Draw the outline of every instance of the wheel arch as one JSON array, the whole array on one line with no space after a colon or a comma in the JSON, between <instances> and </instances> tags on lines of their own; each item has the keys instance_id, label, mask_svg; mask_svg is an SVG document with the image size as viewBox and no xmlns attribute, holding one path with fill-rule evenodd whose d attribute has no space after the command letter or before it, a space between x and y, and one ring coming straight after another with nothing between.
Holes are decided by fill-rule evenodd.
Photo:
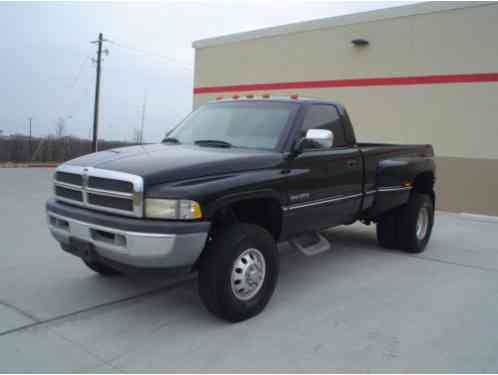
<instances>
[{"instance_id":1,"label":"wheel arch","mask_svg":"<svg viewBox=\"0 0 498 375\"><path fill-rule=\"evenodd\" d=\"M224 226L234 222L240 222L258 225L267 230L273 237L277 241L282 231L282 203L279 195L275 192L271 190L261 190L256 191L230 195L218 200L210 207L208 219L212 222L212 231L216 231L220 226Z\"/></svg>"},{"instance_id":2,"label":"wheel arch","mask_svg":"<svg viewBox=\"0 0 498 375\"><path fill-rule=\"evenodd\" d=\"M435 175L434 171L424 171L415 176L413 183L413 191L417 193L425 194L430 195L435 208L435 203L436 196L434 188L435 184Z\"/></svg>"}]
</instances>

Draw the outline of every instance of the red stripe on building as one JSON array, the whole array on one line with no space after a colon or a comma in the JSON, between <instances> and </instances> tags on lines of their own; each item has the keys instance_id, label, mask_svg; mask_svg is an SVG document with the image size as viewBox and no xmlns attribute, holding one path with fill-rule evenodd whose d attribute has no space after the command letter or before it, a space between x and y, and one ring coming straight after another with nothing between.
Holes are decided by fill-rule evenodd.
<instances>
[{"instance_id":1,"label":"red stripe on building","mask_svg":"<svg viewBox=\"0 0 498 375\"><path fill-rule=\"evenodd\" d=\"M194 88L194 94L258 91L270 90L303 89L332 88L337 87L358 87L381 86L415 85L438 84L471 83L490 82L498 82L498 73L477 73L473 74L434 75L426 76L390 77L380 78L348 79L292 82L248 84L223 86L214 86L198 87Z\"/></svg>"}]
</instances>

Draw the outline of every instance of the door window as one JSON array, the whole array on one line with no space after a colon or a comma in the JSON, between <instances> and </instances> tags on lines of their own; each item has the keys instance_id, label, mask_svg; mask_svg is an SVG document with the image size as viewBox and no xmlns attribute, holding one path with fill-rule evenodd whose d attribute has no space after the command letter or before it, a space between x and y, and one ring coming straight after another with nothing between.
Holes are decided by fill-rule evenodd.
<instances>
[{"instance_id":1,"label":"door window","mask_svg":"<svg viewBox=\"0 0 498 375\"><path fill-rule=\"evenodd\" d=\"M299 136L300 138L304 137L308 129L323 129L332 131L334 135L334 140L333 147L347 146L343 125L339 114L334 106L323 104L314 104L307 111L304 118L302 127Z\"/></svg>"}]
</instances>

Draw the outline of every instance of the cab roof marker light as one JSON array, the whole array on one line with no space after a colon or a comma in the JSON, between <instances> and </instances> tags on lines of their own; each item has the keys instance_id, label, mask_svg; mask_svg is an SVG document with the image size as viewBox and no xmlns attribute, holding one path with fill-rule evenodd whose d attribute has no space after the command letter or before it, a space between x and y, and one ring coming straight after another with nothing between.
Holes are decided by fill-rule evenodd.
<instances>
[{"instance_id":1,"label":"cab roof marker light","mask_svg":"<svg viewBox=\"0 0 498 375\"><path fill-rule=\"evenodd\" d=\"M235 95L231 98L235 99L233 100L237 100L241 97L239 95Z\"/></svg>"},{"instance_id":2,"label":"cab roof marker light","mask_svg":"<svg viewBox=\"0 0 498 375\"><path fill-rule=\"evenodd\" d=\"M254 97L254 95L253 94L250 94L246 95L246 98L249 99L253 99Z\"/></svg>"},{"instance_id":3,"label":"cab roof marker light","mask_svg":"<svg viewBox=\"0 0 498 375\"><path fill-rule=\"evenodd\" d=\"M262 94L262 98L270 98L270 94L264 93L266 94Z\"/></svg>"},{"instance_id":4,"label":"cab roof marker light","mask_svg":"<svg viewBox=\"0 0 498 375\"><path fill-rule=\"evenodd\" d=\"M294 95L290 95L290 98L294 100L297 100L299 98L298 94L292 94Z\"/></svg>"},{"instance_id":5,"label":"cab roof marker light","mask_svg":"<svg viewBox=\"0 0 498 375\"><path fill-rule=\"evenodd\" d=\"M223 100L223 96L220 96L216 97L216 101L217 100L220 101L218 100Z\"/></svg>"}]
</instances>

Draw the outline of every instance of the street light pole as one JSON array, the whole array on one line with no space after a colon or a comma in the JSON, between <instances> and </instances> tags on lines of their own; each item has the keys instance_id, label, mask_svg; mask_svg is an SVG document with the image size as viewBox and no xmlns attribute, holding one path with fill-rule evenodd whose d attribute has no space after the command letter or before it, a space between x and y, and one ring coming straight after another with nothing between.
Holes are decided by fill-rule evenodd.
<instances>
[{"instance_id":1,"label":"street light pole","mask_svg":"<svg viewBox=\"0 0 498 375\"><path fill-rule=\"evenodd\" d=\"M29 117L29 159L31 162L32 158L32 117Z\"/></svg>"},{"instance_id":2,"label":"street light pole","mask_svg":"<svg viewBox=\"0 0 498 375\"><path fill-rule=\"evenodd\" d=\"M140 136L140 144L143 144L144 134L145 117L146 105L147 95L147 91L144 91L144 99L142 109L141 125Z\"/></svg>"}]
</instances>

